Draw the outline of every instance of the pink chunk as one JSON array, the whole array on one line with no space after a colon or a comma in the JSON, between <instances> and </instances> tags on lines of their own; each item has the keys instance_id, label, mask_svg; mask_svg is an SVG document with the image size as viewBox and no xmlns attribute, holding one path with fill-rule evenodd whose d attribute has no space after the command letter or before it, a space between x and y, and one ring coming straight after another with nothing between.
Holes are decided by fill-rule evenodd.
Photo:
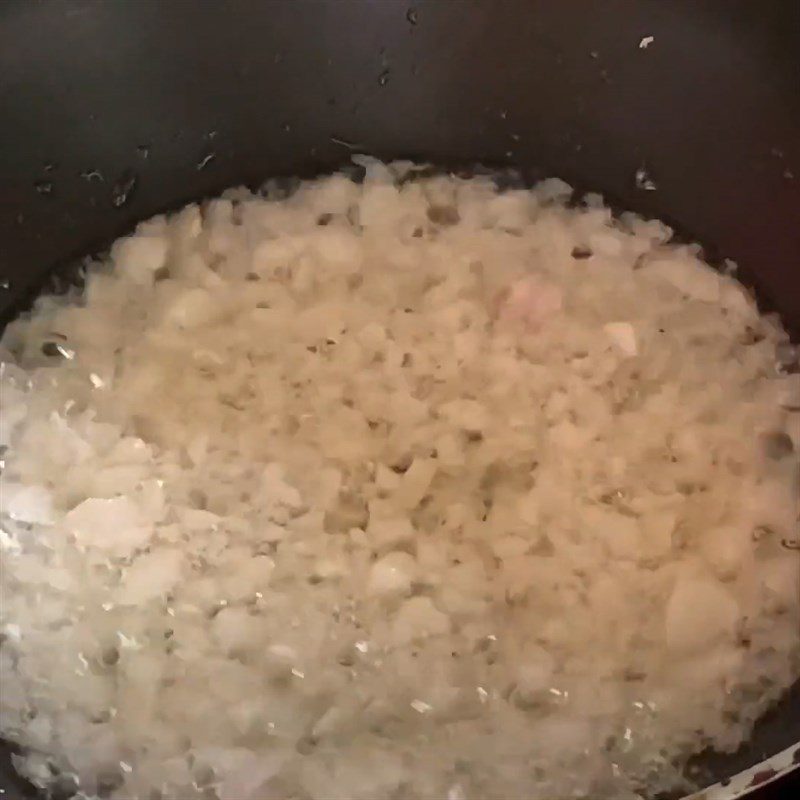
<instances>
[{"instance_id":1,"label":"pink chunk","mask_svg":"<svg viewBox=\"0 0 800 800\"><path fill-rule=\"evenodd\" d=\"M532 329L538 329L563 308L563 294L560 288L535 276L530 276L516 281L501 293L498 299L497 316L500 321L521 322Z\"/></svg>"}]
</instances>

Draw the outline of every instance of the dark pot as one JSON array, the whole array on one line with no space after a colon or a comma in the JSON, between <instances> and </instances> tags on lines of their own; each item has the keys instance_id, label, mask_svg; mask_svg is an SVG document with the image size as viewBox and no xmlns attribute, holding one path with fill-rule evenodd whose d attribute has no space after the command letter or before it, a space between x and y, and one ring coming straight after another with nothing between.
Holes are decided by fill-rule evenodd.
<instances>
[{"instance_id":1,"label":"dark pot","mask_svg":"<svg viewBox=\"0 0 800 800\"><path fill-rule=\"evenodd\" d=\"M417 157L445 167L470 165L517 166L528 181L555 174L582 188L599 190L617 205L661 218L705 245L710 259L729 257L741 265L740 275L757 289L763 308L780 312L794 339L800 338L800 4L795 0L593 0L416 0L178 1L4 0L0 13L0 324L15 316L56 273L66 280L73 259L102 247L141 219L239 183L258 184L267 176L313 175L340 166L354 149L381 157ZM734 755L703 754L695 763L700 782L732 781L723 796L732 797L752 783L761 792L791 792L788 778L780 789L765 790L764 783L800 761L800 689L799 683L757 727L750 742ZM5 755L0 774L6 800L18 800L27 791L14 776ZM634 178L641 168L654 181L654 192Z\"/></svg>"}]
</instances>

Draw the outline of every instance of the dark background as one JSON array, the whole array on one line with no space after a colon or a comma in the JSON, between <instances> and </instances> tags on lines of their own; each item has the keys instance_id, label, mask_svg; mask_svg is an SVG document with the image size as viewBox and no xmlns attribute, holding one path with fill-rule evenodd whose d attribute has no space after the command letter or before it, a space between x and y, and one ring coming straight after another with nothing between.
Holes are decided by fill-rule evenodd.
<instances>
[{"instance_id":1,"label":"dark background","mask_svg":"<svg viewBox=\"0 0 800 800\"><path fill-rule=\"evenodd\" d=\"M270 175L310 175L342 165L354 150L386 157L416 157L447 166L482 163L518 166L529 181L555 174L580 187L603 191L614 203L671 221L683 235L701 240L712 258L729 257L740 262L745 280L755 284L764 307L779 310L793 335L800 338L800 2L796 0L344 0L226 0L6 0L0 3L0 325L23 309L55 269L100 248L142 218L240 183L257 184ZM705 760L714 775L722 777L800 740L800 690L758 729L752 744L733 757ZM637 188L634 174L644 167L657 191ZM646 35L655 39L645 50L638 45Z\"/></svg>"}]
</instances>

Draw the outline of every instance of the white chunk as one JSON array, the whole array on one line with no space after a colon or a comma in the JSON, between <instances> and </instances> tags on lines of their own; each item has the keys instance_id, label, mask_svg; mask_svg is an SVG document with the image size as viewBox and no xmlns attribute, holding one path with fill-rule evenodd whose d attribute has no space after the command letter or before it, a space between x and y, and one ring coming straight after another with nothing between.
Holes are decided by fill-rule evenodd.
<instances>
[{"instance_id":1,"label":"white chunk","mask_svg":"<svg viewBox=\"0 0 800 800\"><path fill-rule=\"evenodd\" d=\"M247 649L256 645L258 635L263 625L258 618L249 614L247 609L239 607L229 607L221 609L215 616L211 624L211 631L214 638L225 653L230 653L243 649Z\"/></svg>"},{"instance_id":2,"label":"white chunk","mask_svg":"<svg viewBox=\"0 0 800 800\"><path fill-rule=\"evenodd\" d=\"M13 482L3 481L0 485L0 510L13 519L22 522L44 524L52 524L54 520L54 514L52 496L50 492L42 486L17 484Z\"/></svg>"},{"instance_id":3,"label":"white chunk","mask_svg":"<svg viewBox=\"0 0 800 800\"><path fill-rule=\"evenodd\" d=\"M637 355L638 350L636 334L633 325L627 322L612 322L607 323L603 326L604 330L612 343L624 356L631 357Z\"/></svg>"},{"instance_id":4,"label":"white chunk","mask_svg":"<svg viewBox=\"0 0 800 800\"><path fill-rule=\"evenodd\" d=\"M168 252L168 240L162 235L135 234L117 241L112 248L111 257L117 268L136 283L144 283L152 281L154 273L165 266Z\"/></svg>"},{"instance_id":5,"label":"white chunk","mask_svg":"<svg viewBox=\"0 0 800 800\"><path fill-rule=\"evenodd\" d=\"M401 479L400 484L394 495L394 499L400 508L410 510L414 509L422 500L429 488L437 469L437 462L433 459L422 459L416 458Z\"/></svg>"},{"instance_id":6,"label":"white chunk","mask_svg":"<svg viewBox=\"0 0 800 800\"><path fill-rule=\"evenodd\" d=\"M741 527L729 526L717 526L701 534L699 546L711 569L721 578L730 578L737 574L750 553L752 543L749 531Z\"/></svg>"},{"instance_id":7,"label":"white chunk","mask_svg":"<svg viewBox=\"0 0 800 800\"><path fill-rule=\"evenodd\" d=\"M735 600L723 586L713 580L698 578L685 578L679 580L673 591L668 603L666 613L666 641L670 650L680 653L692 653L701 651L712 644L732 640L740 614L739 608Z\"/></svg>"},{"instance_id":8,"label":"white chunk","mask_svg":"<svg viewBox=\"0 0 800 800\"><path fill-rule=\"evenodd\" d=\"M219 299L214 297L208 290L198 287L187 290L177 297L167 310L165 318L171 324L184 329L193 329L213 321L221 312Z\"/></svg>"},{"instance_id":9,"label":"white chunk","mask_svg":"<svg viewBox=\"0 0 800 800\"><path fill-rule=\"evenodd\" d=\"M709 303L717 302L720 297L721 276L709 267L701 267L694 261L684 257L655 259L647 262L643 269L647 275L659 278L690 298Z\"/></svg>"},{"instance_id":10,"label":"white chunk","mask_svg":"<svg viewBox=\"0 0 800 800\"><path fill-rule=\"evenodd\" d=\"M179 550L170 548L160 548L155 551L138 558L126 573L122 586L116 597L117 602L124 605L137 605L152 599L162 597L176 586L181 577L185 557Z\"/></svg>"},{"instance_id":11,"label":"white chunk","mask_svg":"<svg viewBox=\"0 0 800 800\"><path fill-rule=\"evenodd\" d=\"M366 533L372 543L380 549L392 549L413 541L415 537L415 532L411 521L404 517L371 519Z\"/></svg>"},{"instance_id":12,"label":"white chunk","mask_svg":"<svg viewBox=\"0 0 800 800\"><path fill-rule=\"evenodd\" d=\"M79 545L103 550L115 555L124 556L131 554L134 550L145 545L152 536L152 529L141 517L139 508L128 497L119 497L111 499L89 498L71 510L65 517L65 525L74 534Z\"/></svg>"},{"instance_id":13,"label":"white chunk","mask_svg":"<svg viewBox=\"0 0 800 800\"><path fill-rule=\"evenodd\" d=\"M552 686L553 674L555 667L555 659L544 649L535 645L529 645L520 656L516 672L518 687L523 691L529 693L543 692Z\"/></svg>"},{"instance_id":14,"label":"white chunk","mask_svg":"<svg viewBox=\"0 0 800 800\"><path fill-rule=\"evenodd\" d=\"M409 554L401 552L392 552L375 562L370 569L367 587L368 594L383 596L406 594L409 590L416 570L416 564L414 560Z\"/></svg>"},{"instance_id":15,"label":"white chunk","mask_svg":"<svg viewBox=\"0 0 800 800\"><path fill-rule=\"evenodd\" d=\"M450 618L438 610L430 599L426 597L413 597L405 602L400 608L394 621L393 632L394 641L398 644L402 644L431 636L445 635L450 629Z\"/></svg>"}]
</instances>

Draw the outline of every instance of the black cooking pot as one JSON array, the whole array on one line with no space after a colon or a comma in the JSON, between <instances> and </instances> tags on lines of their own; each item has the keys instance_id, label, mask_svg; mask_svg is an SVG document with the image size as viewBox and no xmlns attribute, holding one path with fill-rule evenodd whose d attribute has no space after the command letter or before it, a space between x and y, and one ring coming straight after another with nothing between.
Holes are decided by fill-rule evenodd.
<instances>
[{"instance_id":1,"label":"black cooking pot","mask_svg":"<svg viewBox=\"0 0 800 800\"><path fill-rule=\"evenodd\" d=\"M763 308L779 312L794 338L800 337L800 2L793 0L569 0L452 0L203 1L4 0L0 13L0 323L16 315L56 274L66 281L76 257L101 248L141 219L236 184L259 184L266 176L312 175L338 167L356 150L385 158L412 157L448 167L482 164L517 167L528 181L555 174L582 188L600 190L612 203L669 221L683 235L703 243L711 260L729 257L740 263L740 277L756 286ZM752 785L766 797L791 792L787 776L779 789L764 786L800 760L800 684L759 724L748 744L734 755L703 754L692 766L700 783L731 782L718 796L731 798ZM14 776L5 751L0 771L5 800L17 800L28 791Z\"/></svg>"}]
</instances>

